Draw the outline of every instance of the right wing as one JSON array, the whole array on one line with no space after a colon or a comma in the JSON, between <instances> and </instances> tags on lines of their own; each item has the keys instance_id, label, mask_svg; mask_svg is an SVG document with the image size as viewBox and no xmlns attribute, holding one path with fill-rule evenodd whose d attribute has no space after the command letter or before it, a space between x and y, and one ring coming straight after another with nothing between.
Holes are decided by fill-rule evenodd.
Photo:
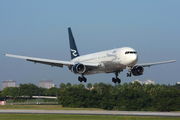
<instances>
[{"instance_id":1,"label":"right wing","mask_svg":"<svg viewBox=\"0 0 180 120\"><path fill-rule=\"evenodd\" d=\"M26 59L27 61L31 61L31 62L44 64L53 66L62 67L63 67L63 65L70 67L71 66L75 65L76 63L72 61L66 61L56 60L46 59L38 58L23 56L9 54L5 54L5 56L10 57L18 58L22 59ZM101 64L97 63L84 63L82 62L83 65L90 67L97 67Z\"/></svg>"},{"instance_id":2,"label":"right wing","mask_svg":"<svg viewBox=\"0 0 180 120\"><path fill-rule=\"evenodd\" d=\"M155 65L164 64L169 63L176 62L176 60L169 60L169 61L155 62L151 63L147 63L137 64L139 66L145 67L149 67Z\"/></svg>"}]
</instances>

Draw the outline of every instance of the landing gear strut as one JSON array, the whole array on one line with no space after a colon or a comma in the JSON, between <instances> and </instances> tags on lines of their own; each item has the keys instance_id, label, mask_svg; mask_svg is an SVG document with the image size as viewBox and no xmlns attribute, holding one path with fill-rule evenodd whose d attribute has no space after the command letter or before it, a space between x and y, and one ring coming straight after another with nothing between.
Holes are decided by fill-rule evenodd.
<instances>
[{"instance_id":1,"label":"landing gear strut","mask_svg":"<svg viewBox=\"0 0 180 120\"><path fill-rule=\"evenodd\" d=\"M131 77L131 73L132 67L128 67L128 70L127 77Z\"/></svg>"},{"instance_id":2,"label":"landing gear strut","mask_svg":"<svg viewBox=\"0 0 180 120\"><path fill-rule=\"evenodd\" d=\"M87 82L87 80L84 76L83 74L81 78L79 75L78 79L80 82L85 81L83 82Z\"/></svg>"},{"instance_id":3,"label":"landing gear strut","mask_svg":"<svg viewBox=\"0 0 180 120\"><path fill-rule=\"evenodd\" d=\"M117 81L118 84L121 83L121 79L118 78L118 73L119 75L120 71L115 71L115 73L116 77L114 78L113 76L112 81L112 82L116 83Z\"/></svg>"}]
</instances>

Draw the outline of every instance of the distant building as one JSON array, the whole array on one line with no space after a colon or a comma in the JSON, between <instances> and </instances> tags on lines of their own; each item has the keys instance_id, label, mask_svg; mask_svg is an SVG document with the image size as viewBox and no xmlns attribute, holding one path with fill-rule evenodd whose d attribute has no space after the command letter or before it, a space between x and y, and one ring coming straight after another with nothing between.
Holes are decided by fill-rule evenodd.
<instances>
[{"instance_id":1,"label":"distant building","mask_svg":"<svg viewBox=\"0 0 180 120\"><path fill-rule=\"evenodd\" d=\"M132 83L136 82L136 81L140 83L142 86L143 82L138 80L137 78L134 82L133 80Z\"/></svg>"},{"instance_id":2,"label":"distant building","mask_svg":"<svg viewBox=\"0 0 180 120\"><path fill-rule=\"evenodd\" d=\"M95 87L92 86L91 88L86 88L89 90L91 90Z\"/></svg>"},{"instance_id":3,"label":"distant building","mask_svg":"<svg viewBox=\"0 0 180 120\"><path fill-rule=\"evenodd\" d=\"M6 81L2 80L2 90L7 87L16 87L16 81L13 81L9 79L10 80L4 80Z\"/></svg>"},{"instance_id":4,"label":"distant building","mask_svg":"<svg viewBox=\"0 0 180 120\"><path fill-rule=\"evenodd\" d=\"M144 81L144 84L155 84L155 81L151 81L149 78L147 81Z\"/></svg>"},{"instance_id":5,"label":"distant building","mask_svg":"<svg viewBox=\"0 0 180 120\"><path fill-rule=\"evenodd\" d=\"M133 80L132 83L136 82L136 81L140 83L141 85L143 84L147 85L145 84L155 84L155 81L151 81L149 78L148 80L143 82L144 81L139 81L137 78L134 82Z\"/></svg>"},{"instance_id":6,"label":"distant building","mask_svg":"<svg viewBox=\"0 0 180 120\"><path fill-rule=\"evenodd\" d=\"M55 84L53 84L52 80L42 80L44 81L39 81L39 87L43 88L47 88L48 89L52 87L55 87Z\"/></svg>"},{"instance_id":7,"label":"distant building","mask_svg":"<svg viewBox=\"0 0 180 120\"><path fill-rule=\"evenodd\" d=\"M180 82L177 82L177 84L180 84Z\"/></svg>"}]
</instances>

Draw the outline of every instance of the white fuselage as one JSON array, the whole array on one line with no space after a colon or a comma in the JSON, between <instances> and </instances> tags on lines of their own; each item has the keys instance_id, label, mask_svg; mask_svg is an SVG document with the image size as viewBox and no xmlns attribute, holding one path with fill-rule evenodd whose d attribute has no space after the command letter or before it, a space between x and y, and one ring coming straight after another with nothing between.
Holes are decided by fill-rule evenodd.
<instances>
[{"instance_id":1,"label":"white fuselage","mask_svg":"<svg viewBox=\"0 0 180 120\"><path fill-rule=\"evenodd\" d=\"M122 70L127 68L125 67L131 67L135 65L137 63L138 59L137 53L133 48L127 47L122 47L124 48L119 48L105 51L89 54L77 57L72 60L73 62L82 63L80 62L93 63L98 63L100 64L98 68L96 69L91 70L88 72L84 74L86 75L90 74L103 73L110 73L115 71L118 70L122 71Z\"/></svg>"}]
</instances>

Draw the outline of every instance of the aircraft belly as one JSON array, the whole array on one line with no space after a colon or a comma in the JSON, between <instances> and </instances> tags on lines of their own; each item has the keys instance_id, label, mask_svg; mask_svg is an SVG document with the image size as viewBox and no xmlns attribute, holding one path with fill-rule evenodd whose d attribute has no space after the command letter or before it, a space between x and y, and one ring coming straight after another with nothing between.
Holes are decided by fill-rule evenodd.
<instances>
[{"instance_id":1,"label":"aircraft belly","mask_svg":"<svg viewBox=\"0 0 180 120\"><path fill-rule=\"evenodd\" d=\"M107 61L109 62L103 62L103 66L99 67L95 69L93 69L85 73L84 75L87 75L101 73L108 73L113 72L117 70L122 70L126 68L127 67L123 65L118 62L114 63L116 62Z\"/></svg>"},{"instance_id":2,"label":"aircraft belly","mask_svg":"<svg viewBox=\"0 0 180 120\"><path fill-rule=\"evenodd\" d=\"M111 70L122 69L127 68L118 62L116 62L112 61L114 62L109 61L108 62L104 62L105 69L107 70Z\"/></svg>"}]
</instances>

